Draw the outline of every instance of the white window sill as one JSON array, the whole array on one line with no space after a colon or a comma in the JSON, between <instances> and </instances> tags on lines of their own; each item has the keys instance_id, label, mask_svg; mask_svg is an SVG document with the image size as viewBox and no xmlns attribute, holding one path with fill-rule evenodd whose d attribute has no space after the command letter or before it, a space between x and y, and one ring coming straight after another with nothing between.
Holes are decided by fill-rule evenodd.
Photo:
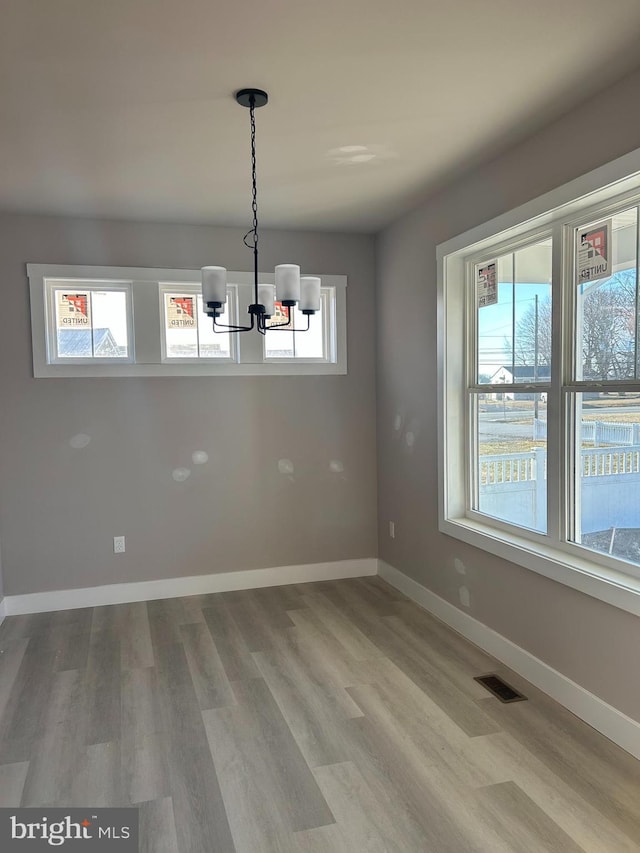
<instances>
[{"instance_id":1,"label":"white window sill","mask_svg":"<svg viewBox=\"0 0 640 853\"><path fill-rule=\"evenodd\" d=\"M441 532L591 596L635 615L640 615L640 579L545 545L539 544L514 534L503 532L468 518L440 519L439 528Z\"/></svg>"},{"instance_id":2,"label":"white window sill","mask_svg":"<svg viewBox=\"0 0 640 853\"><path fill-rule=\"evenodd\" d=\"M34 378L144 377L189 376L278 376L347 375L346 364L299 362L292 358L287 362L265 363L240 363L225 361L219 364L208 362L185 360L186 363L166 362L147 364L142 363L112 364L90 364L76 365L44 364L34 367Z\"/></svg>"}]
</instances>

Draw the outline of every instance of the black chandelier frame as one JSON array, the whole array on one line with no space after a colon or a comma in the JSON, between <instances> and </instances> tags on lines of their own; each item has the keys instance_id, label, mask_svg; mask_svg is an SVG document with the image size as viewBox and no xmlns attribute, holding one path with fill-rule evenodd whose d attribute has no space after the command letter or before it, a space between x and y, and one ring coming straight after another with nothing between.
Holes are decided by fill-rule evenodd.
<instances>
[{"instance_id":1,"label":"black chandelier frame","mask_svg":"<svg viewBox=\"0 0 640 853\"><path fill-rule=\"evenodd\" d=\"M308 331L310 327L310 317L315 311L304 309L300 309L307 320L306 328L295 328L293 324L294 318L292 310L296 303L292 300L282 300L281 304L286 310L286 320L278 323L269 323L271 315L266 314L264 305L259 302L258 262L259 256L258 243L259 245L256 163L256 133L255 110L268 104L268 94L261 89L247 88L237 91L235 98L238 104L249 109L250 117L252 185L252 207L253 219L252 228L245 234L243 241L246 247L253 251L254 259L254 302L247 307L250 318L250 325L221 324L218 319L223 310L223 302L206 302L206 314L213 319L213 333L223 334L252 331L255 327L263 336L268 331L280 331L301 332Z\"/></svg>"}]
</instances>

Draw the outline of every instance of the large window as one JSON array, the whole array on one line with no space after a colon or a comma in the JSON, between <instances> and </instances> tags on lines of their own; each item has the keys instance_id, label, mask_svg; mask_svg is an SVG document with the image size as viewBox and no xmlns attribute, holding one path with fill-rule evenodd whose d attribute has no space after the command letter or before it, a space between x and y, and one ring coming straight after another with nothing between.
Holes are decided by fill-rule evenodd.
<instances>
[{"instance_id":1,"label":"large window","mask_svg":"<svg viewBox=\"0 0 640 853\"><path fill-rule=\"evenodd\" d=\"M99 267L47 266L29 264L34 370L34 377L136 376L245 374L346 374L346 276L322 275L321 310L310 318L295 310L295 332L270 330L263 336L254 331L236 335L213 330L212 322L203 311L199 271ZM248 317L247 308L253 300L252 274L230 272L225 311L220 323L234 324ZM273 274L260 275L261 282L273 284Z\"/></svg>"},{"instance_id":2,"label":"large window","mask_svg":"<svg viewBox=\"0 0 640 853\"><path fill-rule=\"evenodd\" d=\"M440 285L444 317L439 350L441 421L441 530L548 575L619 604L619 595L640 588L640 329L638 271L640 180L631 177L624 183L577 198L536 217L512 215L513 226L492 232L491 223L439 247ZM640 606L637 596L633 606L621 605L637 611ZM610 591L603 592L602 578L606 580Z\"/></svg>"}]
</instances>

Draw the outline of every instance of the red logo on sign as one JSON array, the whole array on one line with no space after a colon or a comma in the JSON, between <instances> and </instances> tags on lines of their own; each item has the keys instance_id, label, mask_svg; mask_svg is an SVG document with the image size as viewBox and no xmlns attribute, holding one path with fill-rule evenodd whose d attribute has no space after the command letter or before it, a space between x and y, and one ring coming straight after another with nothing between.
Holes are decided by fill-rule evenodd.
<instances>
[{"instance_id":1,"label":"red logo on sign","mask_svg":"<svg viewBox=\"0 0 640 853\"><path fill-rule=\"evenodd\" d=\"M171 297L171 302L176 306L177 314L185 314L192 318L193 318L193 299L189 297Z\"/></svg>"},{"instance_id":2,"label":"red logo on sign","mask_svg":"<svg viewBox=\"0 0 640 853\"><path fill-rule=\"evenodd\" d=\"M70 305L70 310L79 312L86 317L88 313L87 308L87 294L63 294L63 299L67 301Z\"/></svg>"}]
</instances>

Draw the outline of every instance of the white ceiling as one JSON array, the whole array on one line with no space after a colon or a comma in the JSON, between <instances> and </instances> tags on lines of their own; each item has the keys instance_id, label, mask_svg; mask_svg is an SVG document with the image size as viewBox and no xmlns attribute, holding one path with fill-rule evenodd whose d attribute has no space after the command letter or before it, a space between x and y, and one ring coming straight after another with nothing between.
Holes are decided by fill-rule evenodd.
<instances>
[{"instance_id":1,"label":"white ceiling","mask_svg":"<svg viewBox=\"0 0 640 853\"><path fill-rule=\"evenodd\" d=\"M337 230L375 230L406 208L417 193L442 182L455 172L525 136L636 66L640 13L639 0L405 0L189 0L0 0L0 210L244 225L249 219L249 114L232 99L236 89L252 85L269 90L270 104L257 112L260 219L264 225Z\"/></svg>"}]
</instances>

